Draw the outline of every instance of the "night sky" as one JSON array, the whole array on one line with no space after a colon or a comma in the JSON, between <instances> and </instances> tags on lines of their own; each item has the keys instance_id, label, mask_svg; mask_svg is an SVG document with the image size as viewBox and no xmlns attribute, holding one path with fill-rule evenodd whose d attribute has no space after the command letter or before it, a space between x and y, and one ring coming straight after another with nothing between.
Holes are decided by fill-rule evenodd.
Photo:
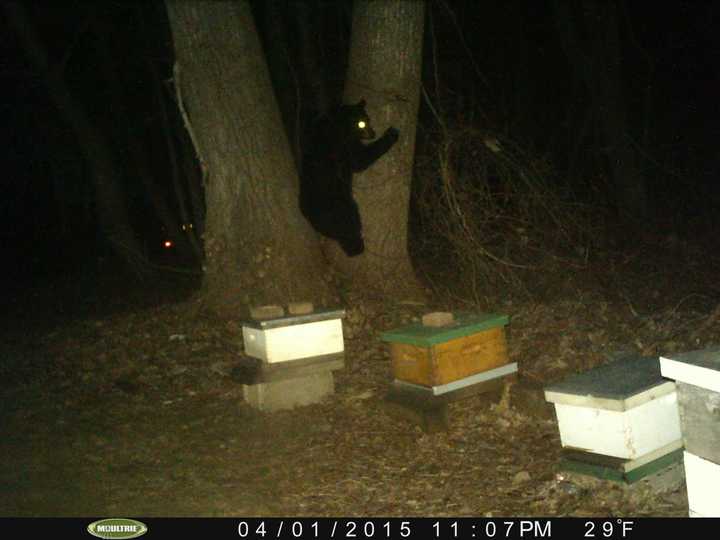
<instances>
[{"instance_id":1,"label":"night sky","mask_svg":"<svg viewBox=\"0 0 720 540\"><path fill-rule=\"evenodd\" d=\"M129 213L138 239L153 247L163 236L144 186L138 180L129 142L140 142L140 158L173 209L178 205L170 185L163 123L158 100L162 95L174 127L180 130L169 80L173 59L172 42L162 2L37 2L24 5L54 69L59 69L67 87L108 141L124 179ZM619 10L623 88L633 140L641 140L642 130L649 130L651 145L642 151L641 169L647 178L655 213L713 214L720 197L716 179L720 162L717 152L720 84L720 47L715 24L720 7L716 2L621 2ZM587 106L587 97L562 48L551 2L431 2L426 27L424 75L426 88L432 97L431 43L428 30L433 25L446 113L483 122L519 143L550 157L559 172L566 167L572 119ZM4 271L10 278L70 271L104 254L103 241L98 232L88 168L71 128L58 112L38 71L32 64L5 13L0 10L2 145L3 149L2 248L6 255ZM320 32L326 31L327 50L346 50L352 10L347 2L311 2ZM343 76L344 58L337 55L327 63L328 86L337 90ZM588 145L584 176L604 174L595 157L601 150ZM432 120L422 104L418 137ZM263 5L254 5L261 37L266 35L262 22Z\"/></svg>"}]
</instances>

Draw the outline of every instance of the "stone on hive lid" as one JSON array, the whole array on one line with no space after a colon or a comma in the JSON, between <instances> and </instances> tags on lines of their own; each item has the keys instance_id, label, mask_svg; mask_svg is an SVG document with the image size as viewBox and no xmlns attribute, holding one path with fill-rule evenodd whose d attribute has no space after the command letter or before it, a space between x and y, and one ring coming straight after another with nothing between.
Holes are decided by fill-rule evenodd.
<instances>
[{"instance_id":1,"label":"stone on hive lid","mask_svg":"<svg viewBox=\"0 0 720 540\"><path fill-rule=\"evenodd\" d=\"M250 309L250 314L253 319L258 320L262 320L283 317L285 314L283 307L278 305L265 305L263 306L252 306Z\"/></svg>"},{"instance_id":2,"label":"stone on hive lid","mask_svg":"<svg viewBox=\"0 0 720 540\"><path fill-rule=\"evenodd\" d=\"M423 326L430 327L443 327L450 326L454 321L454 314L447 312L434 312L423 315L422 320Z\"/></svg>"}]
</instances>

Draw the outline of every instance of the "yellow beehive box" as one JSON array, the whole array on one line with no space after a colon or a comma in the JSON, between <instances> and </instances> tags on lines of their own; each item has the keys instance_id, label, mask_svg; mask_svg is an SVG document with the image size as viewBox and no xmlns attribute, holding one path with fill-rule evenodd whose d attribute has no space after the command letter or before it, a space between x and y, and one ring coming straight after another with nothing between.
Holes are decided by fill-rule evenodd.
<instances>
[{"instance_id":1,"label":"yellow beehive box","mask_svg":"<svg viewBox=\"0 0 720 540\"><path fill-rule=\"evenodd\" d=\"M381 339L390 343L392 365L394 375L397 380L427 387L436 388L486 372L495 373L499 376L504 375L506 370L496 370L509 364L508 353L504 327L509 321L507 315L489 314L457 314L451 324L441 327L424 326L420 323L382 333Z\"/></svg>"}]
</instances>

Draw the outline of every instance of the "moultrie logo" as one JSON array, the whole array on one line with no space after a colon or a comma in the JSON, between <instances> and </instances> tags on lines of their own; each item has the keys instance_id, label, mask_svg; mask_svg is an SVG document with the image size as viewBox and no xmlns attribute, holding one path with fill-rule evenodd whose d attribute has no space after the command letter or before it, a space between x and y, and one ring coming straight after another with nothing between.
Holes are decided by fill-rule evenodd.
<instances>
[{"instance_id":1,"label":"moultrie logo","mask_svg":"<svg viewBox=\"0 0 720 540\"><path fill-rule=\"evenodd\" d=\"M96 521L87 526L87 531L93 536L104 539L130 539L139 537L146 533L148 529L144 523L136 520L124 518L108 518L102 520Z\"/></svg>"}]
</instances>

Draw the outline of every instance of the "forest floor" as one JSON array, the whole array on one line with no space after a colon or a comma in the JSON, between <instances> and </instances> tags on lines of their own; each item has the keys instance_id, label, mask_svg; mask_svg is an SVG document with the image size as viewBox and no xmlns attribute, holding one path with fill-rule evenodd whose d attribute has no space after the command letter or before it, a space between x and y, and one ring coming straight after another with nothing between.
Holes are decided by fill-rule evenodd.
<instances>
[{"instance_id":1,"label":"forest floor","mask_svg":"<svg viewBox=\"0 0 720 540\"><path fill-rule=\"evenodd\" d=\"M511 360L519 363L520 376L499 401L497 395L476 396L450 404L448 430L430 434L389 414L384 398L392 379L388 348L377 335L447 305L353 303L345 307L346 368L335 373L336 394L319 404L276 413L258 412L243 402L242 388L231 373L243 348L240 324L218 322L197 307L192 284L175 279L131 285L126 279L106 280L103 287L89 287L96 277L76 277L29 286L8 297L0 344L0 426L0 516L584 516L688 516L682 466L629 486L564 473L559 469L561 444L553 407L544 400L543 386L609 361L620 351L657 355L702 348L718 341L720 291L710 289L718 264L706 252L660 253L621 257L563 277L524 299L508 299L487 308L510 316L508 337Z\"/></svg>"}]
</instances>

